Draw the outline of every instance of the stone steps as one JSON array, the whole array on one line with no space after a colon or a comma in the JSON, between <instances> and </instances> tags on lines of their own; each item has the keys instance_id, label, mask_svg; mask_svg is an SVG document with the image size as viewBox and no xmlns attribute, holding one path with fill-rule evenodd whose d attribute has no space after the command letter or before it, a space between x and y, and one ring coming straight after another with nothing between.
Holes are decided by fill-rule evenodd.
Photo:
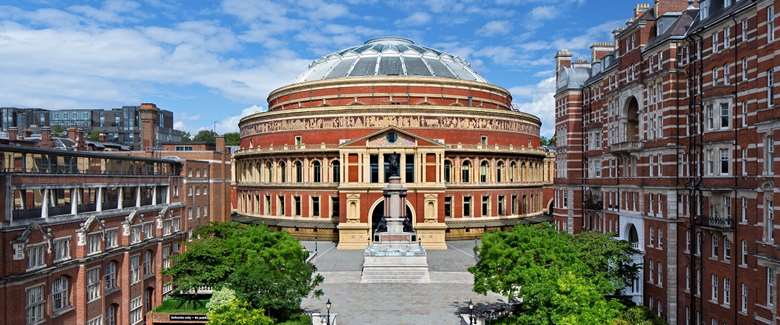
<instances>
[{"instance_id":1,"label":"stone steps","mask_svg":"<svg viewBox=\"0 0 780 325\"><path fill-rule=\"evenodd\" d=\"M394 266L378 266L374 267L368 266L369 267L364 267L361 276L361 283L430 283L430 275L427 267Z\"/></svg>"}]
</instances>

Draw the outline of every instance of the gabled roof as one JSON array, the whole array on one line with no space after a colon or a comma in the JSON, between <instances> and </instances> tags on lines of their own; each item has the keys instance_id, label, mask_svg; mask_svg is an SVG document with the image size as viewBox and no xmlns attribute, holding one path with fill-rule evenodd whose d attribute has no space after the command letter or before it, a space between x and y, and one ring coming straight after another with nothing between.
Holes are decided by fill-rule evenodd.
<instances>
[{"instance_id":1,"label":"gabled roof","mask_svg":"<svg viewBox=\"0 0 780 325\"><path fill-rule=\"evenodd\" d=\"M390 126L356 139L351 140L340 145L341 148L356 147L364 147L368 144L369 140L375 139L390 132L395 132L406 136L415 140L416 146L421 147L444 147L444 144L432 139L420 136L405 130L398 128L394 126Z\"/></svg>"},{"instance_id":2,"label":"gabled roof","mask_svg":"<svg viewBox=\"0 0 780 325\"><path fill-rule=\"evenodd\" d=\"M652 48L668 39L681 39L685 37L687 32L696 18L699 12L698 8L684 10L681 15L677 17L674 23L663 33L650 40L643 51L646 51Z\"/></svg>"}]
</instances>

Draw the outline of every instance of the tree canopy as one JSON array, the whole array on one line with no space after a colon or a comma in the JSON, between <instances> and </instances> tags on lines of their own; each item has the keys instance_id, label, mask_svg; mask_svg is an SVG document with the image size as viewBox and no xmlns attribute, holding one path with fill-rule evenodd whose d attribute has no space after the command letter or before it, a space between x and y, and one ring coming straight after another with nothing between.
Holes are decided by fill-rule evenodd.
<instances>
[{"instance_id":1,"label":"tree canopy","mask_svg":"<svg viewBox=\"0 0 780 325\"><path fill-rule=\"evenodd\" d=\"M217 141L216 140L217 133L210 130L201 130L194 136L193 141L196 142L203 142L213 144Z\"/></svg>"},{"instance_id":2,"label":"tree canopy","mask_svg":"<svg viewBox=\"0 0 780 325\"><path fill-rule=\"evenodd\" d=\"M519 226L508 232L487 233L483 236L481 245L474 249L480 258L477 264L468 270L474 275L474 290L479 293L495 292L522 302L518 311L505 321L514 324L609 324L620 320L625 309L619 300L610 297L616 294L638 274L638 267L632 263L631 256L635 252L628 242L615 240L605 234L587 233L574 236L558 232L549 224Z\"/></svg>"},{"instance_id":3,"label":"tree canopy","mask_svg":"<svg viewBox=\"0 0 780 325\"><path fill-rule=\"evenodd\" d=\"M231 146L238 146L240 142L240 133L236 132L227 132L229 133L224 133L223 136L224 136L226 145Z\"/></svg>"},{"instance_id":4,"label":"tree canopy","mask_svg":"<svg viewBox=\"0 0 780 325\"><path fill-rule=\"evenodd\" d=\"M322 282L323 278L315 273L316 269L314 265L306 262L308 251L304 250L300 243L287 233L272 231L263 225L245 225L232 223L215 223L199 228L195 234L196 239L189 243L185 252L175 258L173 266L164 272L172 276L175 290L180 293L185 293L203 286L211 287L215 290L225 287L234 290L238 299L246 302L250 308L262 308L277 320L285 320L298 312L301 300L312 292L318 297L322 291L315 288Z\"/></svg>"}]
</instances>

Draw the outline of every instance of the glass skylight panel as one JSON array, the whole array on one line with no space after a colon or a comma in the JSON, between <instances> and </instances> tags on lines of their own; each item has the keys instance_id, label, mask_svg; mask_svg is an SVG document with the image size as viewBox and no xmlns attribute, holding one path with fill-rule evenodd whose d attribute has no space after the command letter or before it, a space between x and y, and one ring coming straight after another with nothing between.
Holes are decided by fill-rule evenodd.
<instances>
[{"instance_id":1,"label":"glass skylight panel","mask_svg":"<svg viewBox=\"0 0 780 325\"><path fill-rule=\"evenodd\" d=\"M448 67L449 66L454 73L461 79L468 80L476 80L476 77L471 73L464 68L461 64L454 61L444 60L444 61Z\"/></svg>"},{"instance_id":2,"label":"glass skylight panel","mask_svg":"<svg viewBox=\"0 0 780 325\"><path fill-rule=\"evenodd\" d=\"M374 45L364 45L354 49L355 52L360 53L361 53L372 46Z\"/></svg>"},{"instance_id":3,"label":"glass skylight panel","mask_svg":"<svg viewBox=\"0 0 780 325\"><path fill-rule=\"evenodd\" d=\"M380 61L379 70L379 75L402 75L403 73L400 57L390 56L383 56Z\"/></svg>"},{"instance_id":4,"label":"glass skylight panel","mask_svg":"<svg viewBox=\"0 0 780 325\"><path fill-rule=\"evenodd\" d=\"M431 76L431 73L421 58L417 57L403 57L404 65L405 63L407 75Z\"/></svg>"},{"instance_id":5,"label":"glass skylight panel","mask_svg":"<svg viewBox=\"0 0 780 325\"><path fill-rule=\"evenodd\" d=\"M376 65L377 57L362 57L357 63L350 74L350 76L360 76L375 75L375 69Z\"/></svg>"},{"instance_id":6,"label":"glass skylight panel","mask_svg":"<svg viewBox=\"0 0 780 325\"><path fill-rule=\"evenodd\" d=\"M329 60L319 63L314 66L312 70L306 78L306 80L319 80L323 79L326 74L336 65L342 61L338 60Z\"/></svg>"},{"instance_id":7,"label":"glass skylight panel","mask_svg":"<svg viewBox=\"0 0 780 325\"><path fill-rule=\"evenodd\" d=\"M385 45L383 44L376 44L375 46L374 44L373 50L374 50L378 52L382 52L382 51L385 47Z\"/></svg>"},{"instance_id":8,"label":"glass skylight panel","mask_svg":"<svg viewBox=\"0 0 780 325\"><path fill-rule=\"evenodd\" d=\"M399 52L403 52L408 50L409 49L406 45L400 44L398 45L396 45L396 47Z\"/></svg>"},{"instance_id":9,"label":"glass skylight panel","mask_svg":"<svg viewBox=\"0 0 780 325\"><path fill-rule=\"evenodd\" d=\"M324 79L331 79L336 78L345 77L349 71L349 70L356 59L354 58L347 59L342 59Z\"/></svg>"},{"instance_id":10,"label":"glass skylight panel","mask_svg":"<svg viewBox=\"0 0 780 325\"><path fill-rule=\"evenodd\" d=\"M456 76L451 73L444 64L443 64L439 61L440 60L424 58L425 61L431 69L434 75L436 76L443 77L456 78Z\"/></svg>"},{"instance_id":11,"label":"glass skylight panel","mask_svg":"<svg viewBox=\"0 0 780 325\"><path fill-rule=\"evenodd\" d=\"M407 46L421 54L425 53L426 51L426 49L424 49L418 46L409 44L411 45L409 45Z\"/></svg>"}]
</instances>

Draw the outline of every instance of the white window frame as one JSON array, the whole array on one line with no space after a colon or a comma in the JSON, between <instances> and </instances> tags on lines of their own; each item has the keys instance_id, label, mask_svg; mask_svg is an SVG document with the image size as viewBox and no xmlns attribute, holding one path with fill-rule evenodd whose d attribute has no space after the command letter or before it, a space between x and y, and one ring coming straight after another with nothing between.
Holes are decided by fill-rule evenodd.
<instances>
[{"instance_id":1,"label":"white window frame","mask_svg":"<svg viewBox=\"0 0 780 325\"><path fill-rule=\"evenodd\" d=\"M26 303L25 307L26 311L26 325L35 325L43 323L45 320L46 307L44 287L43 283L25 289L26 297L25 295Z\"/></svg>"},{"instance_id":2,"label":"white window frame","mask_svg":"<svg viewBox=\"0 0 780 325\"><path fill-rule=\"evenodd\" d=\"M99 300L101 297L101 285L100 267L95 267L87 270L87 303Z\"/></svg>"},{"instance_id":3,"label":"white window frame","mask_svg":"<svg viewBox=\"0 0 780 325\"><path fill-rule=\"evenodd\" d=\"M63 237L55 239L53 241L54 262L57 262L67 260L71 258L70 251L70 236L66 236L68 237Z\"/></svg>"},{"instance_id":4,"label":"white window frame","mask_svg":"<svg viewBox=\"0 0 780 325\"><path fill-rule=\"evenodd\" d=\"M70 280L64 276L60 276L53 281L51 290L52 302L52 310L54 314L56 314L62 311L71 307L70 298Z\"/></svg>"}]
</instances>

